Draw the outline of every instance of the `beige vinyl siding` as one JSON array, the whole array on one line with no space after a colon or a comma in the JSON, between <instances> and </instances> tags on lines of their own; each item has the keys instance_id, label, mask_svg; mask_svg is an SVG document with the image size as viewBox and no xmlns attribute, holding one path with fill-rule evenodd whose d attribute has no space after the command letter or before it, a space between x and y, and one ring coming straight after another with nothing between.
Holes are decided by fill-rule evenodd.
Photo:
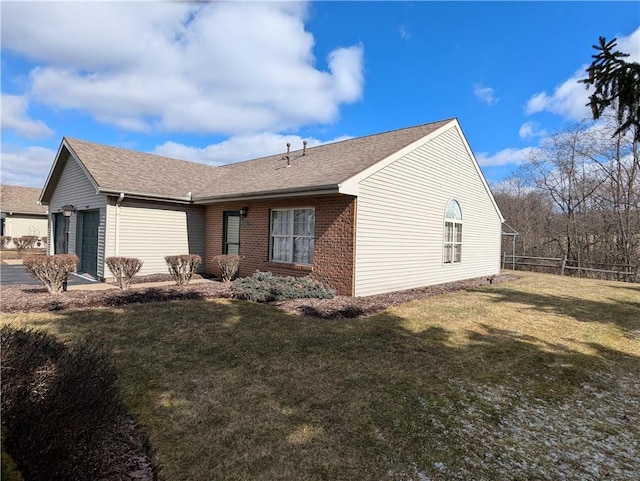
<instances>
[{"instance_id":1,"label":"beige vinyl siding","mask_svg":"<svg viewBox=\"0 0 640 481\"><path fill-rule=\"evenodd\" d=\"M60 212L63 205L70 204L74 206L77 211L100 209L100 222L98 232L98 248L97 271L98 277L105 277L104 260L105 255L106 215L106 196L97 194L95 186L77 161L73 157L69 156L66 161L60 178L52 195L49 207L49 219L51 220L53 214ZM77 247L77 225L78 213L70 217L69 234L69 252L78 254ZM54 223L49 221L49 240L48 245L49 253L53 253L54 244L52 228Z\"/></svg>"},{"instance_id":2,"label":"beige vinyl siding","mask_svg":"<svg viewBox=\"0 0 640 481\"><path fill-rule=\"evenodd\" d=\"M436 284L499 273L500 251L501 219L456 125L433 138L360 182L357 217L355 291L357 297ZM445 209L449 199L456 199L460 204L463 219L462 262L458 264L443 264L444 219Z\"/></svg>"},{"instance_id":3,"label":"beige vinyl siding","mask_svg":"<svg viewBox=\"0 0 640 481\"><path fill-rule=\"evenodd\" d=\"M27 215L17 214L7 214L5 220L5 228L4 235L10 237L15 238L25 236L36 236L39 238L47 236L48 229L46 216ZM7 246L10 248L15 248L13 241Z\"/></svg>"},{"instance_id":4,"label":"beige vinyl siding","mask_svg":"<svg viewBox=\"0 0 640 481\"><path fill-rule=\"evenodd\" d=\"M139 275L167 273L167 268L164 257L168 255L197 254L204 258L204 208L199 206L132 200L125 198L119 208L119 223L115 199L110 199L109 212L109 255L140 258L144 263ZM116 243L119 249L116 254ZM116 231L119 238L116 240Z\"/></svg>"}]
</instances>

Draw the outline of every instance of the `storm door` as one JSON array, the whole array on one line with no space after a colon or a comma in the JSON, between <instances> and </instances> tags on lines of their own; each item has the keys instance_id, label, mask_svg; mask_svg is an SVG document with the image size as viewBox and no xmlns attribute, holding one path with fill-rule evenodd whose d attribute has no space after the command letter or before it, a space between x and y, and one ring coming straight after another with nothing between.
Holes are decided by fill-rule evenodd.
<instances>
[{"instance_id":1,"label":"storm door","mask_svg":"<svg viewBox=\"0 0 640 481\"><path fill-rule=\"evenodd\" d=\"M224 213L223 244L223 254L239 254L240 246L240 213L237 211L228 211Z\"/></svg>"},{"instance_id":2,"label":"storm door","mask_svg":"<svg viewBox=\"0 0 640 481\"><path fill-rule=\"evenodd\" d=\"M53 243L54 250L53 254L64 254L68 253L67 238L67 220L62 213L54 213L53 216L53 229L54 245Z\"/></svg>"}]
</instances>

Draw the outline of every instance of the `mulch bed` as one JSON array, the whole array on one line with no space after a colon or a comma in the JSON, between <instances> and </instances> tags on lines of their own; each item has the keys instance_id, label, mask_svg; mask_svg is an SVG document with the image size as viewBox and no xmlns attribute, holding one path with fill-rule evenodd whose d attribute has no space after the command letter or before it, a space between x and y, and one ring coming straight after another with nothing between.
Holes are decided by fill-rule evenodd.
<instances>
[{"instance_id":1,"label":"mulch bed","mask_svg":"<svg viewBox=\"0 0 640 481\"><path fill-rule=\"evenodd\" d=\"M232 298L230 285L219 281L211 281L180 287L172 286L133 288L127 291L115 290L89 291L69 291L57 296L49 294L44 287L20 285L0 286L0 311L5 313L20 312L40 312L118 306L137 303L145 303L178 300L200 300L216 298ZM379 295L360 297L337 296L332 299L301 299L273 302L272 304L288 312L326 319L342 319L369 316L394 305L456 291L469 289L489 284L489 280L484 277ZM517 279L518 275L502 274L493 277L491 282L496 283ZM151 278L147 277L142 281L149 282L167 279L163 277Z\"/></svg>"}]
</instances>

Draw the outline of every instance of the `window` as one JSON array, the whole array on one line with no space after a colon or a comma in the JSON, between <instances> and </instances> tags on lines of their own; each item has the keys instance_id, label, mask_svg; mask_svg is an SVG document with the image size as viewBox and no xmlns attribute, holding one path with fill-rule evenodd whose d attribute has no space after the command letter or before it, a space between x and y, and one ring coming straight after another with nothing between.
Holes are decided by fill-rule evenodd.
<instances>
[{"instance_id":1,"label":"window","mask_svg":"<svg viewBox=\"0 0 640 481\"><path fill-rule=\"evenodd\" d=\"M444 232L444 264L461 263L462 237L462 216L460 207L457 201L452 199L448 202L445 213Z\"/></svg>"},{"instance_id":2,"label":"window","mask_svg":"<svg viewBox=\"0 0 640 481\"><path fill-rule=\"evenodd\" d=\"M315 212L313 208L305 208L303 209L277 209L271 211L270 261L312 265L313 261Z\"/></svg>"}]
</instances>

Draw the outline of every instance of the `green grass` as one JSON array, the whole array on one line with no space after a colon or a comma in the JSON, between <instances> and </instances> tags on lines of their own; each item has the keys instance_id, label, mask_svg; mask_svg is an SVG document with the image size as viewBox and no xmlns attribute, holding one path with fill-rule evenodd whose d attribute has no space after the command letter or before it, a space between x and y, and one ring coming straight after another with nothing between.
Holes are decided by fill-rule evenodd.
<instances>
[{"instance_id":1,"label":"green grass","mask_svg":"<svg viewBox=\"0 0 640 481\"><path fill-rule=\"evenodd\" d=\"M614 479L634 479L640 469L640 416L637 400L640 395L640 286L533 274L516 281L404 304L367 319L330 321L287 314L272 307L240 301L187 301L57 313L2 315L2 322L48 329L65 339L95 338L114 350L123 398L148 428L160 463L162 480L257 479L317 480L444 479L598 479L606 473Z\"/></svg>"}]
</instances>

